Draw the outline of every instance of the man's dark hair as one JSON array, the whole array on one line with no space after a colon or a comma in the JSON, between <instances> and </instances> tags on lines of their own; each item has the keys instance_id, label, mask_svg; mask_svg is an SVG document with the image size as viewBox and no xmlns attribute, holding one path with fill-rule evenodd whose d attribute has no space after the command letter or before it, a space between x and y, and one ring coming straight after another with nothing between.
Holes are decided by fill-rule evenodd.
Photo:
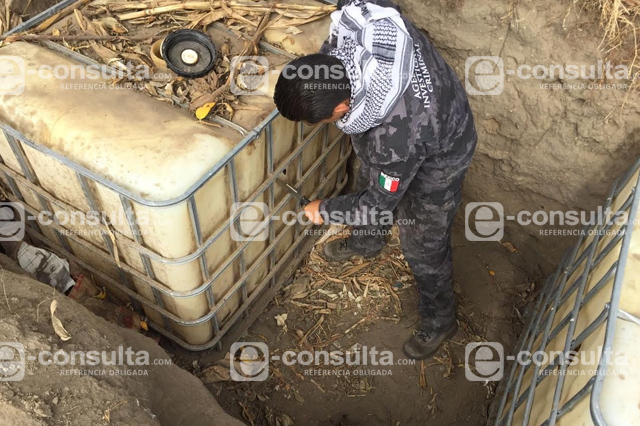
<instances>
[{"instance_id":1,"label":"man's dark hair","mask_svg":"<svg viewBox=\"0 0 640 426\"><path fill-rule=\"evenodd\" d=\"M332 56L318 53L295 59L284 67L275 88L274 100L279 111L286 118L293 121L303 121L313 124L331 117L336 106L342 102L349 99L351 94L349 80L343 65L340 60Z\"/></svg>"}]
</instances>

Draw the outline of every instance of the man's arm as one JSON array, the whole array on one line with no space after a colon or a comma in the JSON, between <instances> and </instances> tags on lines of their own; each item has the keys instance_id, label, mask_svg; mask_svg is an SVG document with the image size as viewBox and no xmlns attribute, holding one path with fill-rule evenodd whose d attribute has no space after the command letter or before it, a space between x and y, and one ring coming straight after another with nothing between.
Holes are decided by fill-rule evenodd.
<instances>
[{"instance_id":1,"label":"man's arm","mask_svg":"<svg viewBox=\"0 0 640 426\"><path fill-rule=\"evenodd\" d=\"M355 225L363 225L370 217L372 211L376 211L377 217L384 212L393 212L427 156L422 144L412 145L408 143L410 136L406 125L401 125L395 120L388 124L383 124L373 129L365 135L367 139L366 144L373 152L369 173L369 184L363 191L324 200L317 207L325 220L329 219L333 223L338 223L347 217L355 223L348 223Z\"/></svg>"},{"instance_id":2,"label":"man's arm","mask_svg":"<svg viewBox=\"0 0 640 426\"><path fill-rule=\"evenodd\" d=\"M322 201L319 206L319 210L325 220L327 219L332 223L355 225L362 225L371 224L372 217L378 220L393 213L424 159L413 157L409 160L401 163L387 165L383 167L371 167L368 187L361 192L340 196ZM348 217L350 223L345 223ZM398 186L394 188L396 181Z\"/></svg>"}]
</instances>

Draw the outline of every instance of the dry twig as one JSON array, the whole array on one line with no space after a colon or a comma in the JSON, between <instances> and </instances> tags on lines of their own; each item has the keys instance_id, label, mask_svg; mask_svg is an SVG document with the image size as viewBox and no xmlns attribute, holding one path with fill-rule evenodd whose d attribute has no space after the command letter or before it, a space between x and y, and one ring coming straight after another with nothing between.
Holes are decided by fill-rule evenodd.
<instances>
[{"instance_id":1,"label":"dry twig","mask_svg":"<svg viewBox=\"0 0 640 426\"><path fill-rule=\"evenodd\" d=\"M241 64L238 64L238 66L231 70L228 78L225 84L220 87L210 94L206 94L196 99L191 103L190 108L194 110L207 103L212 102L217 102L218 99L228 92L238 69ZM267 12L263 16L251 41L245 43L245 45L242 51L238 56L248 56L257 52L259 42L267 28L269 23L269 19L271 12Z\"/></svg>"}]
</instances>

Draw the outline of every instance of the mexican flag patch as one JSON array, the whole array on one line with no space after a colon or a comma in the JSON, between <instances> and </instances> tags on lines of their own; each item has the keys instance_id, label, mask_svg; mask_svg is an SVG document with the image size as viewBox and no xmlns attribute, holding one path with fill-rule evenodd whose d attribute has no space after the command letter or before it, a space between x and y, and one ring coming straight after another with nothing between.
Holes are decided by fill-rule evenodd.
<instances>
[{"instance_id":1,"label":"mexican flag patch","mask_svg":"<svg viewBox=\"0 0 640 426\"><path fill-rule=\"evenodd\" d=\"M388 191L393 193L397 191L399 186L400 180L399 178L389 176L382 171L379 176L379 183L381 187Z\"/></svg>"}]
</instances>

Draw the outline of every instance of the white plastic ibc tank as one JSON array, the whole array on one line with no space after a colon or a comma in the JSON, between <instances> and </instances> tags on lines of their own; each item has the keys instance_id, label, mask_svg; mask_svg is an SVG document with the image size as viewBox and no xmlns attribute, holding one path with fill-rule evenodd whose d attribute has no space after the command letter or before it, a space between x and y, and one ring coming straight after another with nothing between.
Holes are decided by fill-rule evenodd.
<instances>
[{"instance_id":1,"label":"white plastic ibc tank","mask_svg":"<svg viewBox=\"0 0 640 426\"><path fill-rule=\"evenodd\" d=\"M169 329L188 345L202 348L221 336L239 316L239 310L258 285L276 272L272 268L287 262L297 237L293 226L273 225L277 246L264 262L269 241L253 241L240 253L241 243L233 241L229 228L210 244L202 256L193 255L229 220L232 203L250 200L270 204L268 158L272 157L275 173L289 162L287 173L277 176L293 185L301 184L305 195L328 196L343 185L348 148L341 133L333 125L310 129L277 116L271 96L246 96L241 100L252 107L236 111L233 122L249 130L274 117L271 123L272 152L268 152L267 133L258 128L254 139L234 156L237 186L233 189L228 165L210 178L211 170L232 152L246 136L228 126L214 127L202 125L188 112L135 91L80 88L67 84L86 83L72 78L43 78L37 73L25 72L24 92L18 95L0 93L0 123L5 133L0 133L1 176L5 189L18 200L21 196L32 215L47 209L70 218L75 210L86 212L94 209L106 213L114 230L96 233L96 227L71 221L63 223L56 233L55 226L39 226L46 239L65 248L59 234L61 228L71 252L82 261L116 281L121 281L123 270L137 292L147 300L143 307L150 320L159 327ZM0 49L0 57L19 58L27 71L43 66L77 67L78 62L49 48L17 41ZM300 34L297 53L312 53L318 50L328 28L328 18L312 24L322 35ZM170 313L182 320L198 320L211 311L209 295L219 308L214 318L197 325L180 325L171 320L166 322L154 307L158 298ZM170 291L186 292L201 288L218 271L218 275L211 286L212 295L203 291L192 297L175 297L152 290L148 279L154 279ZM277 184L273 183L274 207L289 199L276 214L297 209L296 201ZM98 275L97 281L122 301L127 301L131 298ZM130 204L140 230L131 227L124 208ZM297 144L308 135L310 142L296 155ZM196 235L194 216L200 224L201 242ZM273 75L270 82L270 94L278 76ZM116 238L116 249L109 250L112 237ZM237 286L244 274L246 286ZM269 37L278 39L278 32L270 32ZM280 57L280 65L290 58Z\"/></svg>"},{"instance_id":2,"label":"white plastic ibc tank","mask_svg":"<svg viewBox=\"0 0 640 426\"><path fill-rule=\"evenodd\" d=\"M533 364L526 368L515 364L514 369L505 373L504 385L508 388L503 397L494 426L509 425L538 426L551 424L551 418L559 426L640 426L640 289L640 215L638 211L640 161L616 185L610 205L610 214L603 208L603 216L609 224L585 229L580 242L570 251L556 274L545 286L539 300L540 305L531 317L524 340L516 350L542 354L537 359L542 362L538 368ZM551 361L564 351L570 327L575 327L569 339L569 349L576 355L565 368ZM610 362L599 367L604 353L609 353ZM579 310L577 315L572 321L574 308ZM537 380L530 398L529 389ZM512 421L507 421L511 411ZM521 377L521 386L516 385Z\"/></svg>"}]
</instances>

